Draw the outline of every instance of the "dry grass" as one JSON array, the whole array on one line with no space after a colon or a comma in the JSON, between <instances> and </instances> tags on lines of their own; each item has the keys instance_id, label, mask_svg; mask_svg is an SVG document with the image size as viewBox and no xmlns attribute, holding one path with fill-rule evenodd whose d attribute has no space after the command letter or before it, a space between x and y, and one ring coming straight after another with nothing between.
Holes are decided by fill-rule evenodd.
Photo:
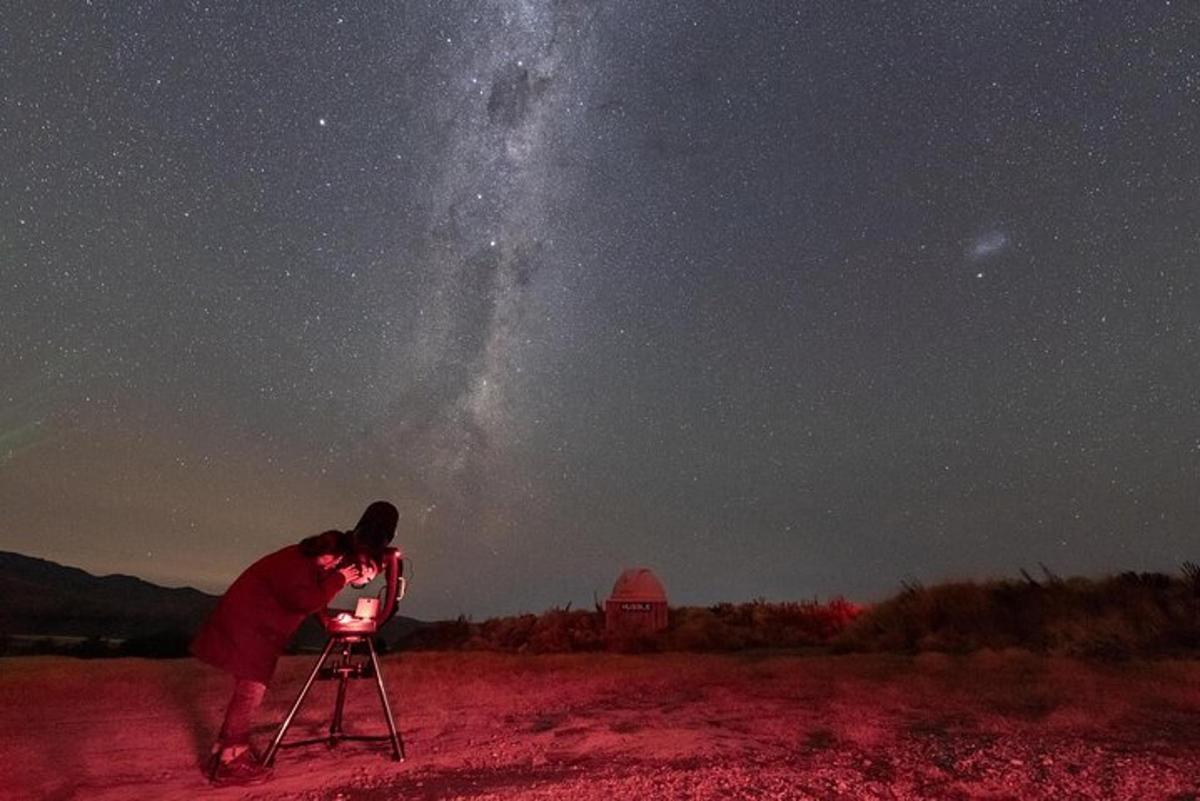
<instances>
[{"instance_id":1,"label":"dry grass","mask_svg":"<svg viewBox=\"0 0 1200 801\"><path fill-rule=\"evenodd\" d=\"M708 607L672 607L667 630L613 642L605 639L603 614L594 611L553 609L542 614L491 619L478 623L463 618L429 625L401 646L419 649L489 650L522 653L567 653L607 648L631 652L663 651L718 652L750 649L828 647L841 651L915 653L930 651L956 653L1014 648L1105 660L1118 660L1141 656L1177 656L1195 653L1200 644L1200 573L1188 567L1180 578L1154 573L1126 573L1101 579L1060 578L1047 571L1044 579L948 582L928 587L910 583L889 600L863 608L836 597L832 601L723 603Z\"/></svg>"},{"instance_id":2,"label":"dry grass","mask_svg":"<svg viewBox=\"0 0 1200 801\"><path fill-rule=\"evenodd\" d=\"M930 651L969 652L984 648L998 649L1020 647L1041 651L1107 659L1192 652L1200 645L1200 582L1196 573L1186 569L1182 578L1156 573L1126 573L1101 579L1060 578L1047 571L1043 581L1027 576L1022 581L950 582L928 587L910 585L891 599L874 606L848 626L835 642L848 650L906 652Z\"/></svg>"},{"instance_id":3,"label":"dry grass","mask_svg":"<svg viewBox=\"0 0 1200 801\"><path fill-rule=\"evenodd\" d=\"M607 648L628 652L671 651L711 652L763 648L799 648L826 644L843 631L861 611L859 607L838 597L825 604L816 601L771 603L761 600L738 604L724 603L708 607L677 607L670 610L668 629L657 634L626 636L616 642L606 638L603 612L585 610L551 609L539 615L528 614L475 622L462 618L427 625L401 644L404 648L447 650L487 650L520 653L565 653L593 651Z\"/></svg>"}]
</instances>

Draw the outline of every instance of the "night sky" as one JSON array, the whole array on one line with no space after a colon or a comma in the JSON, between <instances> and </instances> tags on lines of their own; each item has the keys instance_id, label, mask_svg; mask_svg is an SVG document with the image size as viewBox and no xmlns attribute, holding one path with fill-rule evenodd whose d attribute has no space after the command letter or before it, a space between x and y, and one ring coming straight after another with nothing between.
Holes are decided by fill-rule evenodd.
<instances>
[{"instance_id":1,"label":"night sky","mask_svg":"<svg viewBox=\"0 0 1200 801\"><path fill-rule=\"evenodd\" d=\"M653 567L676 603L886 596L902 581L1013 575L1041 562L1062 575L1167 569L1200 557L1200 12L1195 2L1079 3L621 2L171 3L18 1L0 19L0 547L83 567L220 591L255 557L325 528L350 528L368 501L391 498L403 511L397 540L411 557L410 615L480 617L604 598L622 567Z\"/></svg>"}]
</instances>

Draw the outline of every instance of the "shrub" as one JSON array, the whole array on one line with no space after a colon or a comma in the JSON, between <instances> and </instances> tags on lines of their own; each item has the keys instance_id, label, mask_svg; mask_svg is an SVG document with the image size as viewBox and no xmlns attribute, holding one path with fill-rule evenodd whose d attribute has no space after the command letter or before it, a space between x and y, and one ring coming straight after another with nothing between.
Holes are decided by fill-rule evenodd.
<instances>
[{"instance_id":1,"label":"shrub","mask_svg":"<svg viewBox=\"0 0 1200 801\"><path fill-rule=\"evenodd\" d=\"M928 587L910 581L892 598L865 609L838 597L828 601L722 603L707 607L672 607L664 632L623 634L606 643L603 613L565 608L475 623L465 618L425 625L408 640L406 647L433 649L472 649L541 653L595 650L605 646L622 651L733 651L750 648L796 648L828 645L839 651L945 652L956 653L1017 648L1113 660L1132 656L1175 653L1200 646L1200 567L1178 579L1161 573L1126 573L1102 579L1062 578L1043 566L1041 580L1023 571L1021 580L948 582Z\"/></svg>"},{"instance_id":2,"label":"shrub","mask_svg":"<svg viewBox=\"0 0 1200 801\"><path fill-rule=\"evenodd\" d=\"M419 649L462 649L541 653L591 651L606 647L623 652L641 652L663 650L686 651L728 651L749 648L791 648L826 644L837 635L859 614L861 608L839 597L824 605L816 601L771 603L761 599L743 604L722 603L711 607L679 607L670 609L668 630L656 633L632 632L606 639L604 613L556 608L539 615L528 614L474 623L461 617L456 620L427 624L409 638L404 647Z\"/></svg>"},{"instance_id":3,"label":"shrub","mask_svg":"<svg viewBox=\"0 0 1200 801\"><path fill-rule=\"evenodd\" d=\"M1200 641L1200 601L1190 574L1179 580L1160 573L1126 573L1102 579L1060 578L1044 570L1048 581L1040 582L1025 574L1024 581L950 582L927 588L918 585L908 586L894 597L874 606L852 623L836 641L842 649L873 651L936 651L957 652L1014 647L1107 659L1122 659L1137 654L1162 654L1195 647Z\"/></svg>"},{"instance_id":4,"label":"shrub","mask_svg":"<svg viewBox=\"0 0 1200 801\"><path fill-rule=\"evenodd\" d=\"M166 630L143 636L129 638L123 642L117 650L117 655L149 658L181 658L189 655L188 649L191 637L186 631L173 630Z\"/></svg>"}]
</instances>

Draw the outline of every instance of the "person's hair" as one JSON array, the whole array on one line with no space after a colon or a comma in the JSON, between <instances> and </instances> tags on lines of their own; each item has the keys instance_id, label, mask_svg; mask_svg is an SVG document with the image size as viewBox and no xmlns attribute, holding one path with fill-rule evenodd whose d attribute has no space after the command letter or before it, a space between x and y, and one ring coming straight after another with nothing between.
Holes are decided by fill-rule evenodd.
<instances>
[{"instance_id":1,"label":"person's hair","mask_svg":"<svg viewBox=\"0 0 1200 801\"><path fill-rule=\"evenodd\" d=\"M354 549L353 541L349 533L336 530L330 530L305 538L299 544L300 551L305 557L314 558L324 555L334 555L343 558L352 553Z\"/></svg>"},{"instance_id":2,"label":"person's hair","mask_svg":"<svg viewBox=\"0 0 1200 801\"><path fill-rule=\"evenodd\" d=\"M356 550L363 552L376 562L381 559L383 551L391 542L394 537L399 515L396 507L387 501L375 501L367 507L353 531L354 546Z\"/></svg>"}]
</instances>

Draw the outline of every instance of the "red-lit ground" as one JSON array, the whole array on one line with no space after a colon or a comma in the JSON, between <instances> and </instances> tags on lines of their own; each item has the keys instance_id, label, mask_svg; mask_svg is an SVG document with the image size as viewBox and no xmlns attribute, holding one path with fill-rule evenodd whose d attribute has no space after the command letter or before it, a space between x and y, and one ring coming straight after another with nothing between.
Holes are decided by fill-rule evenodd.
<instances>
[{"instance_id":1,"label":"red-lit ground","mask_svg":"<svg viewBox=\"0 0 1200 801\"><path fill-rule=\"evenodd\" d=\"M390 762L382 746L348 743L331 752L320 746L282 751L272 782L252 789L210 789L198 766L218 722L227 687L222 677L195 661L0 659L0 751L5 757L0 797L19 799L341 799L345 801L396 799L728 799L1194 799L1200 791L1200 661L1101 666L1013 653L965 657L785 656L778 655L524 656L425 653L387 657L383 666L410 757L403 765ZM262 717L263 742L297 691L311 659L297 656L283 661ZM380 719L370 684L359 682L352 689L347 729L379 729ZM327 721L332 686L324 683L301 715L298 733L317 733Z\"/></svg>"}]
</instances>

